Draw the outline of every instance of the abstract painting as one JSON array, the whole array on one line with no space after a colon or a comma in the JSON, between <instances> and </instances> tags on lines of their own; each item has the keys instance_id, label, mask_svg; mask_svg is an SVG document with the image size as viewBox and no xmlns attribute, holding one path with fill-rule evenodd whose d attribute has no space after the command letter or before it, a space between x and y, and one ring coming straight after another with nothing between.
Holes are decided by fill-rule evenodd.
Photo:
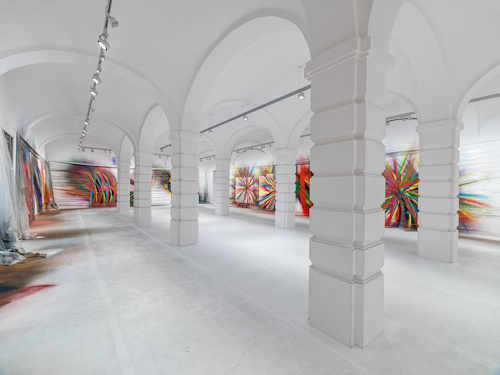
<instances>
[{"instance_id":1,"label":"abstract painting","mask_svg":"<svg viewBox=\"0 0 500 375\"><path fill-rule=\"evenodd\" d=\"M406 229L416 229L418 222L418 185L419 181L418 174L417 163L415 154L409 154L407 153L401 156L394 156L387 161L385 171L382 173L386 180L385 189L385 200L382 207L385 211L385 226L400 227Z\"/></svg>"}]
</instances>

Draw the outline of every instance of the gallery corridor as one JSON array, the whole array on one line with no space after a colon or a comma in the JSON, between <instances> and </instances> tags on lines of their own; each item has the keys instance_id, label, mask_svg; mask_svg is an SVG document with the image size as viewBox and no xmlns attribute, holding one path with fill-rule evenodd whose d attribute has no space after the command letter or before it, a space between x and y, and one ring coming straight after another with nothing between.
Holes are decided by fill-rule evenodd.
<instances>
[{"instance_id":1,"label":"gallery corridor","mask_svg":"<svg viewBox=\"0 0 500 375\"><path fill-rule=\"evenodd\" d=\"M299 222L295 230L287 231L273 227L272 216L234 209L229 217L215 216L211 206L201 206L200 211L200 243L179 249L168 244L169 208L154 208L152 225L134 224L132 214L118 215L111 209L90 209L49 212L39 217L31 228L40 237L23 243L27 250L46 252L49 257L30 262L29 267L18 265L2 268L2 285L6 285L7 270L16 270L18 277L10 292L0 294L0 373L5 374L385 374L490 374L497 366L500 353L500 307L497 296L500 285L500 257L496 243L460 240L460 258L457 264L439 263L415 256L416 241L405 232L387 237L385 273L385 330L365 349L349 348L308 325L308 241L310 234L306 224Z\"/></svg>"}]
</instances>

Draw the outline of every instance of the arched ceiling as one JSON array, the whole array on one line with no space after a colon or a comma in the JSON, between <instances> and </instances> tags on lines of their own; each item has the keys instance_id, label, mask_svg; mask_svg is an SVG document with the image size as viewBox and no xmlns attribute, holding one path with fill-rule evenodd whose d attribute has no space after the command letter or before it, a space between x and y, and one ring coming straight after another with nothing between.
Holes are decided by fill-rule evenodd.
<instances>
[{"instance_id":1,"label":"arched ceiling","mask_svg":"<svg viewBox=\"0 0 500 375\"><path fill-rule=\"evenodd\" d=\"M500 64L500 51L494 47L500 34L499 1L442 0L438 1L406 0L400 10L393 27L393 17L399 8L400 0L387 0L371 7L321 0L313 3L299 0L231 0L205 1L115 0L110 13L120 21L120 27L108 29L111 48L106 53L98 96L94 106L95 127L89 128L90 136L103 139L108 143L119 143L127 133L136 148L150 109L158 105L164 113L150 132L154 150L169 143L170 130L178 129L181 120L191 129L202 129L299 87L297 68L309 60L311 49L313 56L355 34L361 36L379 29L381 38L387 38L388 30L392 28L390 51L395 59L395 68L389 75L389 108L394 111L410 103L422 116L422 120L431 120L460 114L460 103L483 92L500 93L500 82L493 84L483 78ZM0 33L7 36L0 46L0 96L2 100L0 120L12 122L45 142L55 134L79 133L89 100L89 87L99 51L96 41L104 21L105 0L90 0L75 2L25 0L3 4L0 14ZM287 130L307 128L304 120L310 107L310 92L306 92L306 99L301 101L291 98L253 114L249 123L231 124L215 129L212 139L220 150L233 132L244 126L265 127L276 141L281 137L287 143ZM322 29L323 21L329 21L330 28ZM307 84L300 71L301 86ZM254 138L260 139L258 131Z\"/></svg>"}]
</instances>

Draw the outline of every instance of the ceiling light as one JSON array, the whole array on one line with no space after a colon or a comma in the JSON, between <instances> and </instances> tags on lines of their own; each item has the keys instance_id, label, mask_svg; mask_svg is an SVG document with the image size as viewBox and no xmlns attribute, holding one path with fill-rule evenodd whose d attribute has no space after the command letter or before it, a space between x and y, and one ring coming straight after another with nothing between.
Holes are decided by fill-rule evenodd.
<instances>
[{"instance_id":1,"label":"ceiling light","mask_svg":"<svg viewBox=\"0 0 500 375\"><path fill-rule=\"evenodd\" d=\"M213 132L211 128L208 133L211 134L213 134Z\"/></svg>"},{"instance_id":2,"label":"ceiling light","mask_svg":"<svg viewBox=\"0 0 500 375\"><path fill-rule=\"evenodd\" d=\"M106 51L107 50L110 48L110 44L105 40L98 39L100 40L97 41L99 45L102 49Z\"/></svg>"},{"instance_id":3,"label":"ceiling light","mask_svg":"<svg viewBox=\"0 0 500 375\"><path fill-rule=\"evenodd\" d=\"M96 97L98 93L94 87L92 88L91 88L90 92L92 96Z\"/></svg>"},{"instance_id":4,"label":"ceiling light","mask_svg":"<svg viewBox=\"0 0 500 375\"><path fill-rule=\"evenodd\" d=\"M97 67L95 72L96 74L100 74L102 71L102 69L100 63L99 63Z\"/></svg>"},{"instance_id":5,"label":"ceiling light","mask_svg":"<svg viewBox=\"0 0 500 375\"><path fill-rule=\"evenodd\" d=\"M97 74L94 74L92 78L92 79L96 84L100 84L102 81Z\"/></svg>"},{"instance_id":6,"label":"ceiling light","mask_svg":"<svg viewBox=\"0 0 500 375\"><path fill-rule=\"evenodd\" d=\"M101 51L99 58L101 62L105 60L105 54Z\"/></svg>"},{"instance_id":7,"label":"ceiling light","mask_svg":"<svg viewBox=\"0 0 500 375\"><path fill-rule=\"evenodd\" d=\"M84 128L82 132L84 134L86 134L87 130Z\"/></svg>"},{"instance_id":8,"label":"ceiling light","mask_svg":"<svg viewBox=\"0 0 500 375\"><path fill-rule=\"evenodd\" d=\"M85 119L84 123L86 127L87 126L89 125L89 119L87 119L89 118Z\"/></svg>"},{"instance_id":9,"label":"ceiling light","mask_svg":"<svg viewBox=\"0 0 500 375\"><path fill-rule=\"evenodd\" d=\"M92 154L94 151L94 149L91 149Z\"/></svg>"},{"instance_id":10,"label":"ceiling light","mask_svg":"<svg viewBox=\"0 0 500 375\"><path fill-rule=\"evenodd\" d=\"M298 95L298 99L304 99L305 97L305 95L303 91L300 91Z\"/></svg>"},{"instance_id":11,"label":"ceiling light","mask_svg":"<svg viewBox=\"0 0 500 375\"><path fill-rule=\"evenodd\" d=\"M108 21L112 24L110 25L114 28L119 26L119 21L118 23L117 19L112 16L108 14L108 17L107 15Z\"/></svg>"},{"instance_id":12,"label":"ceiling light","mask_svg":"<svg viewBox=\"0 0 500 375\"><path fill-rule=\"evenodd\" d=\"M244 121L247 121L248 120L248 116L246 115L244 115L243 118Z\"/></svg>"}]
</instances>

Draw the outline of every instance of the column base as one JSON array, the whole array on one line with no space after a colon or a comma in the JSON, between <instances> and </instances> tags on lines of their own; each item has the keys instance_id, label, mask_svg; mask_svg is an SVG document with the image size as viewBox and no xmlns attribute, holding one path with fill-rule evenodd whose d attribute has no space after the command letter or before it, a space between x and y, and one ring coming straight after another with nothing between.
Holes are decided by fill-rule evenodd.
<instances>
[{"instance_id":1,"label":"column base","mask_svg":"<svg viewBox=\"0 0 500 375\"><path fill-rule=\"evenodd\" d=\"M350 347L357 346L362 348L369 344L373 339L383 331L384 307L384 282L383 273L379 274L365 283L353 282L341 279L327 273L317 270L311 265L309 275L309 316L310 324L346 345Z\"/></svg>"},{"instance_id":2,"label":"column base","mask_svg":"<svg viewBox=\"0 0 500 375\"><path fill-rule=\"evenodd\" d=\"M199 224L198 220L178 221L171 219L170 228L170 243L175 246L184 246L196 244L198 241L198 230Z\"/></svg>"},{"instance_id":3,"label":"column base","mask_svg":"<svg viewBox=\"0 0 500 375\"><path fill-rule=\"evenodd\" d=\"M229 205L225 205L217 204L216 202L215 209L215 214L219 216L229 216Z\"/></svg>"},{"instance_id":4,"label":"column base","mask_svg":"<svg viewBox=\"0 0 500 375\"><path fill-rule=\"evenodd\" d=\"M457 261L458 257L458 230L448 232L448 231L431 230L420 227L419 226L417 234L417 253L420 257L438 261L452 263Z\"/></svg>"},{"instance_id":5,"label":"column base","mask_svg":"<svg viewBox=\"0 0 500 375\"><path fill-rule=\"evenodd\" d=\"M137 223L150 223L151 221L151 207L134 207L134 222Z\"/></svg>"},{"instance_id":6,"label":"column base","mask_svg":"<svg viewBox=\"0 0 500 375\"><path fill-rule=\"evenodd\" d=\"M275 226L279 228L286 229L291 229L295 228L295 212L281 211L276 210L275 215Z\"/></svg>"},{"instance_id":7,"label":"column base","mask_svg":"<svg viewBox=\"0 0 500 375\"><path fill-rule=\"evenodd\" d=\"M118 213L128 213L130 208L130 202L128 201L124 202L118 202L116 208Z\"/></svg>"}]
</instances>

